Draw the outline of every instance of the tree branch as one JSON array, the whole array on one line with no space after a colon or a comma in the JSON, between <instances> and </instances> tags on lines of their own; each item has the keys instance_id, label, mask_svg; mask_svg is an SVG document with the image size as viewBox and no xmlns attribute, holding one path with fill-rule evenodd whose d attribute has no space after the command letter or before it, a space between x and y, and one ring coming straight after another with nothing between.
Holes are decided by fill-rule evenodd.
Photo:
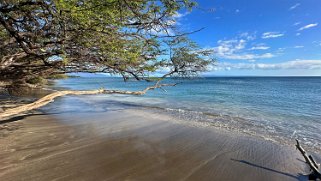
<instances>
[{"instance_id":1,"label":"tree branch","mask_svg":"<svg viewBox=\"0 0 321 181\"><path fill-rule=\"evenodd\" d=\"M48 104L51 102L53 102L55 98L60 97L67 95L84 95L105 94L120 94L139 95L143 95L147 93L147 91L152 90L159 88L161 88L167 86L175 86L178 84L159 84L159 82L158 81L155 85L148 87L143 90L139 91L130 91L114 90L98 89L100 90L79 91L68 90L64 91L58 91L45 96L36 101L32 103L5 110L4 112L0 113L0 120L3 120L9 117L15 116L15 115L23 113L39 108Z\"/></svg>"},{"instance_id":2,"label":"tree branch","mask_svg":"<svg viewBox=\"0 0 321 181\"><path fill-rule=\"evenodd\" d=\"M321 174L319 170L320 165L317 164L311 155L308 156L307 152L306 152L300 144L298 140L296 138L297 145L296 143L296 147L300 152L304 158L306 162L312 171L309 175L309 179L314 179L312 180L321 179Z\"/></svg>"}]
</instances>

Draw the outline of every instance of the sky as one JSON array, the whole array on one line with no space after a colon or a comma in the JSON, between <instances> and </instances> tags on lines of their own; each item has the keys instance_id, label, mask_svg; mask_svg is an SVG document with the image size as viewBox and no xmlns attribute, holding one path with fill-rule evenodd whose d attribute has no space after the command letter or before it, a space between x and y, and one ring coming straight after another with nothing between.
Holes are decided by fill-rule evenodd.
<instances>
[{"instance_id":1,"label":"sky","mask_svg":"<svg viewBox=\"0 0 321 181\"><path fill-rule=\"evenodd\" d=\"M191 12L179 12L177 21L182 31L186 32L196 30L204 27L205 29L189 36L195 41L202 47L206 49L212 49L217 62L205 75L230 76L321 76L321 0L218 0L197 0L198 6Z\"/></svg>"}]
</instances>

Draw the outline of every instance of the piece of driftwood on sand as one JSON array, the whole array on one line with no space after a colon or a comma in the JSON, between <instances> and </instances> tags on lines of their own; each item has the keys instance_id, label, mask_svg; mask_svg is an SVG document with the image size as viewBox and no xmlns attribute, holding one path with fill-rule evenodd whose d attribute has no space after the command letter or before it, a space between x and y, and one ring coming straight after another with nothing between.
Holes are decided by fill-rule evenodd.
<instances>
[{"instance_id":1,"label":"piece of driftwood on sand","mask_svg":"<svg viewBox=\"0 0 321 181\"><path fill-rule=\"evenodd\" d=\"M83 95L104 94L121 94L138 95L142 95L146 94L147 91L159 88L162 89L162 87L169 86L175 86L178 84L159 84L159 80L155 85L148 87L143 90L139 91L133 91L113 90L100 89L96 90L82 91L67 90L63 91L57 91L53 93L47 95L32 103L28 104L27 104L13 108L7 109L3 112L0 112L0 121L16 115L30 111L41 107L46 105L54 100L55 98L67 95Z\"/></svg>"},{"instance_id":2,"label":"piece of driftwood on sand","mask_svg":"<svg viewBox=\"0 0 321 181\"><path fill-rule=\"evenodd\" d=\"M311 171L311 173L307 176L309 176L309 180L314 180L321 179L321 174L319 170L320 168L320 164L317 164L315 160L312 156L313 155L308 155L307 153L300 144L298 139L296 139L297 145L296 143L296 147L300 152L304 158L309 167L310 167Z\"/></svg>"}]
</instances>

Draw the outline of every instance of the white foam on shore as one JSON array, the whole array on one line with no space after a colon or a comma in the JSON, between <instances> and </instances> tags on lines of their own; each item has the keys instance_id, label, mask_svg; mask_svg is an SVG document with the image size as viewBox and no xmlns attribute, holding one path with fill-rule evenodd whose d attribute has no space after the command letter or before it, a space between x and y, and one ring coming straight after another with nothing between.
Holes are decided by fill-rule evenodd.
<instances>
[{"instance_id":1,"label":"white foam on shore","mask_svg":"<svg viewBox=\"0 0 321 181\"><path fill-rule=\"evenodd\" d=\"M50 108L49 111L62 112L79 112L86 111L97 112L101 111L103 112L124 109L139 109L152 110L162 114L166 114L175 118L173 121L177 121L181 124L182 123L191 125L197 127L215 128L223 130L238 132L249 135L262 138L269 141L282 143L289 145L293 145L295 138L302 140L302 144L308 146L310 150L317 150L317 152L321 152L321 140L304 132L304 129L298 130L294 133L293 130L288 131L280 125L273 125L266 121L260 121L253 119L242 118L241 116L233 116L220 113L218 114L210 112L205 112L178 108L154 106L154 105L147 106L136 101L136 99L143 99L139 97L135 98L128 96L121 96L99 95L93 96L85 96L81 97L77 96L67 96L54 103L59 105ZM157 98L147 98L152 101L167 102L158 98Z\"/></svg>"},{"instance_id":2,"label":"white foam on shore","mask_svg":"<svg viewBox=\"0 0 321 181\"><path fill-rule=\"evenodd\" d=\"M192 123L191 125L199 127L213 127L230 131L234 131L257 137L263 138L265 140L273 142L276 142L288 145L293 145L296 138L300 139L303 145L307 146L309 150L321 153L321 145L319 140L313 137L308 138L308 137L302 135L306 135L300 131L296 131L292 134L285 133L283 129L274 125L263 125L262 123L251 120L238 117L232 117L227 115L206 113L197 111L193 111L181 109L166 108L164 109L160 109L173 116L183 121L187 122Z\"/></svg>"}]
</instances>

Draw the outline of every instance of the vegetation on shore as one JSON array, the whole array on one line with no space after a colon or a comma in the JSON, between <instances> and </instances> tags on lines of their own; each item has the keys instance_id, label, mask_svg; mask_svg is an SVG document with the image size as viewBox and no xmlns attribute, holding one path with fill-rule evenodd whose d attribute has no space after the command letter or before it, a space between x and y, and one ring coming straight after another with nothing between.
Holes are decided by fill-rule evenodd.
<instances>
[{"instance_id":1,"label":"vegetation on shore","mask_svg":"<svg viewBox=\"0 0 321 181\"><path fill-rule=\"evenodd\" d=\"M122 76L126 80L132 77L138 80L149 80L150 73L161 70L164 74L160 77L175 76L190 76L206 70L207 66L213 62L210 51L202 49L187 37L188 33L180 33L176 22L180 11L190 11L197 3L187 0L160 0L156 1L150 0L135 1L123 0L32 0L5 0L0 2L0 41L4 43L0 47L0 80L9 82L17 80L21 83L27 82L36 83L44 82L43 78L52 77L61 77L62 74L74 72L86 72L93 73L100 72L109 73Z\"/></svg>"},{"instance_id":2,"label":"vegetation on shore","mask_svg":"<svg viewBox=\"0 0 321 181\"><path fill-rule=\"evenodd\" d=\"M195 2L188 0L142 0L138 1L122 0L4 0L0 2L0 41L4 43L0 44L0 81L5 82L9 87L23 90L27 87L36 87L47 83L48 79L66 78L66 74L75 72L106 73L123 77L124 81L133 78L137 80L152 81L156 82L154 86L149 87L142 91L135 92L111 90L94 90L86 93L109 93L144 94L146 91L164 86L160 81L165 78L171 76L187 77L194 76L203 71L213 62L212 51L200 48L197 44L188 38L189 34L194 32L180 32L178 26L177 19L182 13L190 11L196 6ZM13 115L29 110L22 106L9 113ZM55 96L49 99L43 98L41 102L49 103ZM0 114L0 118L9 115L5 112ZM156 71L159 76L158 78L152 77ZM72 92L78 96L84 92ZM36 106L29 105L29 107L38 108L40 104ZM56 95L65 95L63 91Z\"/></svg>"}]
</instances>

